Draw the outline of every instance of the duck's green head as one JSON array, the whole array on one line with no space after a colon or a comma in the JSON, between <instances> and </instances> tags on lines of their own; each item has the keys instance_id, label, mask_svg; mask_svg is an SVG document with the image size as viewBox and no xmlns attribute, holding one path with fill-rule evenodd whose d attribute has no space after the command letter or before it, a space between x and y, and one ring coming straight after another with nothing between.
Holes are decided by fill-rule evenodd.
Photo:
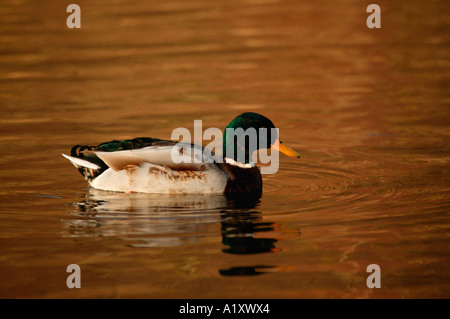
<instances>
[{"instance_id":1,"label":"duck's green head","mask_svg":"<svg viewBox=\"0 0 450 319\"><path fill-rule=\"evenodd\" d=\"M223 137L223 157L229 158L242 163L247 163L251 162L253 152L259 149L274 149L289 156L299 158L300 156L297 152L286 146L278 139L278 134L272 121L266 117L260 114L251 112L246 112L238 116L229 123L225 129Z\"/></svg>"}]
</instances>

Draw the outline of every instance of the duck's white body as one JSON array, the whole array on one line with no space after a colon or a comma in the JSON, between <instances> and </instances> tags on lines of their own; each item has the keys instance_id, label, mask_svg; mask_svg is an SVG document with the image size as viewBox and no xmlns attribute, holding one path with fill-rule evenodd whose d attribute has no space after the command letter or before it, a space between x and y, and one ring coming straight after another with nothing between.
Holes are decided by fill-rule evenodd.
<instances>
[{"instance_id":1,"label":"duck's white body","mask_svg":"<svg viewBox=\"0 0 450 319\"><path fill-rule=\"evenodd\" d=\"M228 175L214 163L218 161L215 155L208 152L203 154L203 148L186 144L181 144L166 146L152 146L138 149L109 152L92 152L110 167L97 176L90 178L101 167L91 162L63 154L65 158L69 159L77 168L88 171L85 177L91 186L97 189L122 192L136 192L160 194L222 194L227 183Z\"/></svg>"}]
</instances>

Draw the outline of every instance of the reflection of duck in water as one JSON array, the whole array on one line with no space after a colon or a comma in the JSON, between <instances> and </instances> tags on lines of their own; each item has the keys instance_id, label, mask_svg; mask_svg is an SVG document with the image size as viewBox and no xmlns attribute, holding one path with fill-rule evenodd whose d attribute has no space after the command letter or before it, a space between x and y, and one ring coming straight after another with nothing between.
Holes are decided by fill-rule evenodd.
<instances>
[{"instance_id":1,"label":"reflection of duck in water","mask_svg":"<svg viewBox=\"0 0 450 319\"><path fill-rule=\"evenodd\" d=\"M210 225L220 221L220 212L228 207L229 203L224 195L177 195L109 192L90 188L83 201L74 204L78 211L72 211L72 217L64 220L69 232L68 236L77 237L117 236L139 241L139 243L131 246L176 246L197 241L200 233L205 233Z\"/></svg>"},{"instance_id":2,"label":"reflection of duck in water","mask_svg":"<svg viewBox=\"0 0 450 319\"><path fill-rule=\"evenodd\" d=\"M129 243L130 247L172 247L196 243L206 236L217 236L217 228L210 226L220 222L222 242L227 247L221 251L228 254L253 254L279 251L275 246L277 239L273 238L254 238L254 233L274 231L273 222L262 222L262 213L252 210L258 205L259 201L258 197L244 196L229 198L223 195L175 195L107 192L91 188L83 201L74 204L79 210L73 212L72 217L62 220L67 232L64 236L75 237L100 237L110 236L119 238ZM245 276L261 274L277 270L274 265L256 265L237 266L226 269L218 269L220 274L226 276Z\"/></svg>"},{"instance_id":3,"label":"reflection of duck in water","mask_svg":"<svg viewBox=\"0 0 450 319\"><path fill-rule=\"evenodd\" d=\"M176 234L183 234L183 238L188 238L192 232L196 237L206 229L208 225L221 222L221 215L231 211L244 211L255 207L259 202L258 197L246 196L234 197L230 199L223 195L205 195L201 194L183 195L132 193L109 192L90 188L83 201L72 204L78 209L72 212L72 218L64 220L67 224L70 236L103 236L154 235L169 237Z\"/></svg>"},{"instance_id":4,"label":"reflection of duck in water","mask_svg":"<svg viewBox=\"0 0 450 319\"><path fill-rule=\"evenodd\" d=\"M222 215L221 227L223 244L228 246L228 248L222 250L226 253L235 254L252 254L276 251L275 244L277 240L273 238L255 238L254 234L258 232L269 232L274 230L273 226L274 222L260 222L261 216L261 212L250 211L245 212L229 212Z\"/></svg>"},{"instance_id":5,"label":"reflection of duck in water","mask_svg":"<svg viewBox=\"0 0 450 319\"><path fill-rule=\"evenodd\" d=\"M229 136L226 129L223 138L223 146L224 154L231 153L226 146L232 145L234 149L232 158L219 158L211 152L205 152L203 147L191 144L181 144L177 142L150 138L138 138L130 140L114 141L103 143L97 146L83 146L77 145L72 148L71 156L63 155L75 165L92 187L99 189L114 191L171 194L230 194L243 193L262 194L262 181L261 174L257 166L251 162L252 153L258 149L267 149L271 148L293 157L300 157L297 153L280 142L277 136L272 136L275 126L268 118L256 113L243 113L228 124L227 128L235 129L241 128L245 131L250 128L254 128L257 136L257 145L251 148L245 137L238 137L235 143L235 136ZM262 128L267 128L267 138L261 146L259 135ZM176 155L178 160L173 160Z\"/></svg>"},{"instance_id":6,"label":"reflection of duck in water","mask_svg":"<svg viewBox=\"0 0 450 319\"><path fill-rule=\"evenodd\" d=\"M274 222L261 222L262 217L260 212L244 209L246 210L238 210L234 211L230 210L221 215L221 223L222 243L228 247L221 250L225 253L242 255L275 252L280 250L274 246L278 240L274 238L264 237L266 238L254 237L257 232L272 232L274 229ZM263 274L270 272L277 271L277 267L273 265L261 264L251 265L238 265L227 268L219 269L219 273L224 276L251 276Z\"/></svg>"},{"instance_id":7,"label":"reflection of duck in water","mask_svg":"<svg viewBox=\"0 0 450 319\"><path fill-rule=\"evenodd\" d=\"M208 232L209 226L221 222L222 243L229 247L222 250L226 253L239 254L248 254L275 251L276 239L266 238L253 238L254 233L271 231L273 223L269 222L261 222L261 213L251 210L260 203L258 198L249 196L228 198L223 195L179 195L128 193L109 192L90 188L83 201L74 204L79 210L72 212L72 218L64 219L70 236L78 237L93 236L111 236L130 237L141 242L140 246L166 246L178 245L199 240L199 234Z\"/></svg>"},{"instance_id":8,"label":"reflection of duck in water","mask_svg":"<svg viewBox=\"0 0 450 319\"><path fill-rule=\"evenodd\" d=\"M229 205L225 196L221 195L204 195L200 194L186 195L151 194L139 193L125 193L104 191L90 188L83 201L75 204L86 216L94 216L98 214L127 214L126 217L138 217L151 216L157 213L161 212L169 214L172 213L184 213L217 211L225 208Z\"/></svg>"}]
</instances>

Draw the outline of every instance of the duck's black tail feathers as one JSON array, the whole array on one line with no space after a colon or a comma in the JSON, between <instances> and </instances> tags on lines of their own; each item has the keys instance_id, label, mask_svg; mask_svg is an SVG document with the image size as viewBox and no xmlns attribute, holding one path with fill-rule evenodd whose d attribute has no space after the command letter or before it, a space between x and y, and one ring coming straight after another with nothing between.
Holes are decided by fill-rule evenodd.
<instances>
[{"instance_id":1,"label":"duck's black tail feathers","mask_svg":"<svg viewBox=\"0 0 450 319\"><path fill-rule=\"evenodd\" d=\"M74 145L71 150L71 156L61 154L70 161L78 170L83 176L89 182L105 171L108 167L104 162L93 153L89 152L95 149L95 147L84 145Z\"/></svg>"}]
</instances>

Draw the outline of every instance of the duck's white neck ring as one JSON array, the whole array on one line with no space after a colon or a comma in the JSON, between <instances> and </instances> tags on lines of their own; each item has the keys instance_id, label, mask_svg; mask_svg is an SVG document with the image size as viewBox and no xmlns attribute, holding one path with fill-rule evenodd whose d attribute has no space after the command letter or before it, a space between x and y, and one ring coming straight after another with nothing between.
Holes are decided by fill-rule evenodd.
<instances>
[{"instance_id":1,"label":"duck's white neck ring","mask_svg":"<svg viewBox=\"0 0 450 319\"><path fill-rule=\"evenodd\" d=\"M252 163L240 163L230 158L225 157L224 159L227 164L228 164L242 168L250 168L255 167L255 163L251 162Z\"/></svg>"}]
</instances>

